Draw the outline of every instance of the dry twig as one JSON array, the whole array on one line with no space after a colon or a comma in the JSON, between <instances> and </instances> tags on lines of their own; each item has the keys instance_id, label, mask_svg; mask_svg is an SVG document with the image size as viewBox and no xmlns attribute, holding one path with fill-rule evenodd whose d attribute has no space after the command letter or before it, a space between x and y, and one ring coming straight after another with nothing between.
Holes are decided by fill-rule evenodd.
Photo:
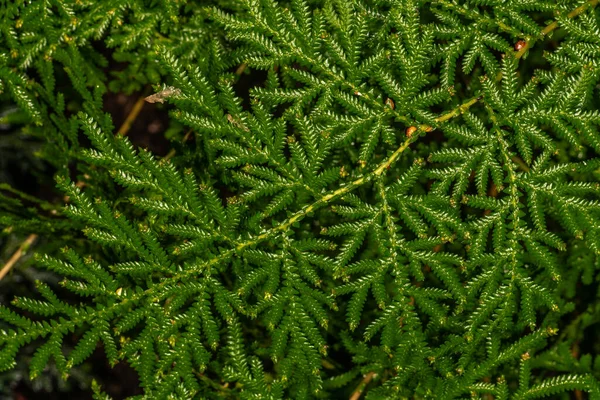
<instances>
[{"instance_id":1,"label":"dry twig","mask_svg":"<svg viewBox=\"0 0 600 400\"><path fill-rule=\"evenodd\" d=\"M26 239L19 247L4 266L0 271L0 280L3 279L22 256L27 249L32 245L34 241L38 238L38 234L30 234Z\"/></svg>"},{"instance_id":2,"label":"dry twig","mask_svg":"<svg viewBox=\"0 0 600 400\"><path fill-rule=\"evenodd\" d=\"M350 397L349 400L358 400L362 394L367 385L368 385L375 375L377 375L372 371L365 375L363 379L356 389L354 391Z\"/></svg>"}]
</instances>

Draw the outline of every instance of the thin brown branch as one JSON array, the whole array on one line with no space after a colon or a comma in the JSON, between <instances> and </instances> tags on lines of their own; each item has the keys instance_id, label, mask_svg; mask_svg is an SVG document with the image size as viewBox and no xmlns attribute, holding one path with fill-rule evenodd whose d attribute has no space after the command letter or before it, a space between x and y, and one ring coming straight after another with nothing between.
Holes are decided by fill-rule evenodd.
<instances>
[{"instance_id":1,"label":"thin brown branch","mask_svg":"<svg viewBox=\"0 0 600 400\"><path fill-rule=\"evenodd\" d=\"M146 94L142 94L142 96L137 100L132 109L121 126L117 132L118 135L126 136L131 128L136 119L139 115L144 105L146 98ZM75 185L80 188L82 188L85 186L85 182L81 181L77 181ZM69 201L69 197L65 196L63 201L68 202ZM86 175L86 179L90 177Z\"/></svg>"},{"instance_id":2,"label":"thin brown branch","mask_svg":"<svg viewBox=\"0 0 600 400\"><path fill-rule=\"evenodd\" d=\"M335 366L330 362L327 360L323 359L322 358L321 363L324 368L332 370L335 369Z\"/></svg>"},{"instance_id":3,"label":"thin brown branch","mask_svg":"<svg viewBox=\"0 0 600 400\"><path fill-rule=\"evenodd\" d=\"M350 397L349 400L358 400L362 394L367 385L369 384L376 374L372 371L365 375L364 377L360 384L359 384Z\"/></svg>"},{"instance_id":4,"label":"thin brown branch","mask_svg":"<svg viewBox=\"0 0 600 400\"><path fill-rule=\"evenodd\" d=\"M519 168L525 172L529 172L530 170L530 169L527 165L521 158L517 156L514 156L511 158L513 162L515 162L519 167Z\"/></svg>"},{"instance_id":5,"label":"thin brown branch","mask_svg":"<svg viewBox=\"0 0 600 400\"><path fill-rule=\"evenodd\" d=\"M0 271L0 280L2 280L8 273L17 262L38 237L38 234L30 234L26 239L19 247L4 266Z\"/></svg>"},{"instance_id":6,"label":"thin brown branch","mask_svg":"<svg viewBox=\"0 0 600 400\"><path fill-rule=\"evenodd\" d=\"M176 150L175 149L171 149L165 156L163 159L165 160L169 160L171 158L176 154ZM182 143L185 143L190 137L193 131L194 130L189 130L184 136L182 140Z\"/></svg>"},{"instance_id":7,"label":"thin brown branch","mask_svg":"<svg viewBox=\"0 0 600 400\"><path fill-rule=\"evenodd\" d=\"M242 63L236 70L235 74L238 76L241 76L247 67L247 65L246 63Z\"/></svg>"},{"instance_id":8,"label":"thin brown branch","mask_svg":"<svg viewBox=\"0 0 600 400\"><path fill-rule=\"evenodd\" d=\"M145 103L146 96L142 95L135 103L132 109L119 129L117 134L124 136L128 133L131 127L135 120L138 116L142 109Z\"/></svg>"}]
</instances>

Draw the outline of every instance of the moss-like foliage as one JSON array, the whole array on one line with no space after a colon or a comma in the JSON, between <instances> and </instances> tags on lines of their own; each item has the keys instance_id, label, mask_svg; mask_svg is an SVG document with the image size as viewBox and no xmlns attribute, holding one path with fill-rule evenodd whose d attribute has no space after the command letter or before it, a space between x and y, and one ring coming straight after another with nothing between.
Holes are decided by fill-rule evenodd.
<instances>
[{"instance_id":1,"label":"moss-like foliage","mask_svg":"<svg viewBox=\"0 0 600 400\"><path fill-rule=\"evenodd\" d=\"M34 342L36 350L28 361L33 379L52 363L65 377L100 345L112 365L124 361L137 371L145 399L233 398L254 399L358 398L377 399L527 399L588 394L590 399L600 399L600 348L583 331L600 320L597 286L600 248L600 11L597 0L350 0L217 0L212 2L175 0L35 0L4 3L0 9L0 85L20 110L4 118L40 141L36 155L56 169L57 195L53 201L37 200L6 185L0 187L0 219L5 235L39 235L41 242L34 267L51 271L48 283L37 282L38 297L19 297L0 307L0 371L10 370L25 355L19 350ZM128 94L154 84L153 102L163 102L170 114L172 150L162 158L132 144L121 129L117 132L103 102L109 91ZM74 348L64 345L68 336L77 338ZM577 344L592 341L581 356Z\"/></svg>"}]
</instances>

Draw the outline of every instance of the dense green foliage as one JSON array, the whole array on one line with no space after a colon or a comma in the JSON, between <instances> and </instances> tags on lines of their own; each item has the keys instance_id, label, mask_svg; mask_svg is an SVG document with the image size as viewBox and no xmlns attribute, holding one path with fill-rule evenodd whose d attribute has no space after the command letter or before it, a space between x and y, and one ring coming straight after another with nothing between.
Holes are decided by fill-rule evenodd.
<instances>
[{"instance_id":1,"label":"dense green foliage","mask_svg":"<svg viewBox=\"0 0 600 400\"><path fill-rule=\"evenodd\" d=\"M236 398L249 399L318 398L417 399L581 397L600 399L600 363L598 282L600 246L600 16L597 0L280 0L221 0L196 2L181 0L5 0L0 7L0 83L3 108L2 121L22 136L5 135L14 145L0 146L0 158L13 160L14 148L41 179L53 173L57 189L38 199L7 184L0 185L0 223L6 248L34 233L40 237L33 268L48 270L33 296L20 296L0 308L0 371L8 371L26 360L32 379L48 373L50 366L66 378L100 346L112 366L124 361L137 371L144 398ZM170 153L162 158L134 144L116 128L103 100L111 93L132 94L152 86L169 114ZM106 398L98 384L93 384L97 399Z\"/></svg>"}]
</instances>

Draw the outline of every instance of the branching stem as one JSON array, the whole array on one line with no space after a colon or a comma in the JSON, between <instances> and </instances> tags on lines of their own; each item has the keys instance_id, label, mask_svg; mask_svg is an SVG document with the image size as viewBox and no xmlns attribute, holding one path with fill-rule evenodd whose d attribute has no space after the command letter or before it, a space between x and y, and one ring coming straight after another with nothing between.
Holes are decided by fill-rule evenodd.
<instances>
[{"instance_id":1,"label":"branching stem","mask_svg":"<svg viewBox=\"0 0 600 400\"><path fill-rule=\"evenodd\" d=\"M514 55L517 59L521 58L537 40L544 37L549 34L556 29L559 25L558 21L555 20L544 28L537 37L532 38L525 43L525 45ZM594 7L598 4L598 0L589 0L588 2L570 12L567 17L572 19L580 15L584 12L590 7Z\"/></svg>"}]
</instances>

